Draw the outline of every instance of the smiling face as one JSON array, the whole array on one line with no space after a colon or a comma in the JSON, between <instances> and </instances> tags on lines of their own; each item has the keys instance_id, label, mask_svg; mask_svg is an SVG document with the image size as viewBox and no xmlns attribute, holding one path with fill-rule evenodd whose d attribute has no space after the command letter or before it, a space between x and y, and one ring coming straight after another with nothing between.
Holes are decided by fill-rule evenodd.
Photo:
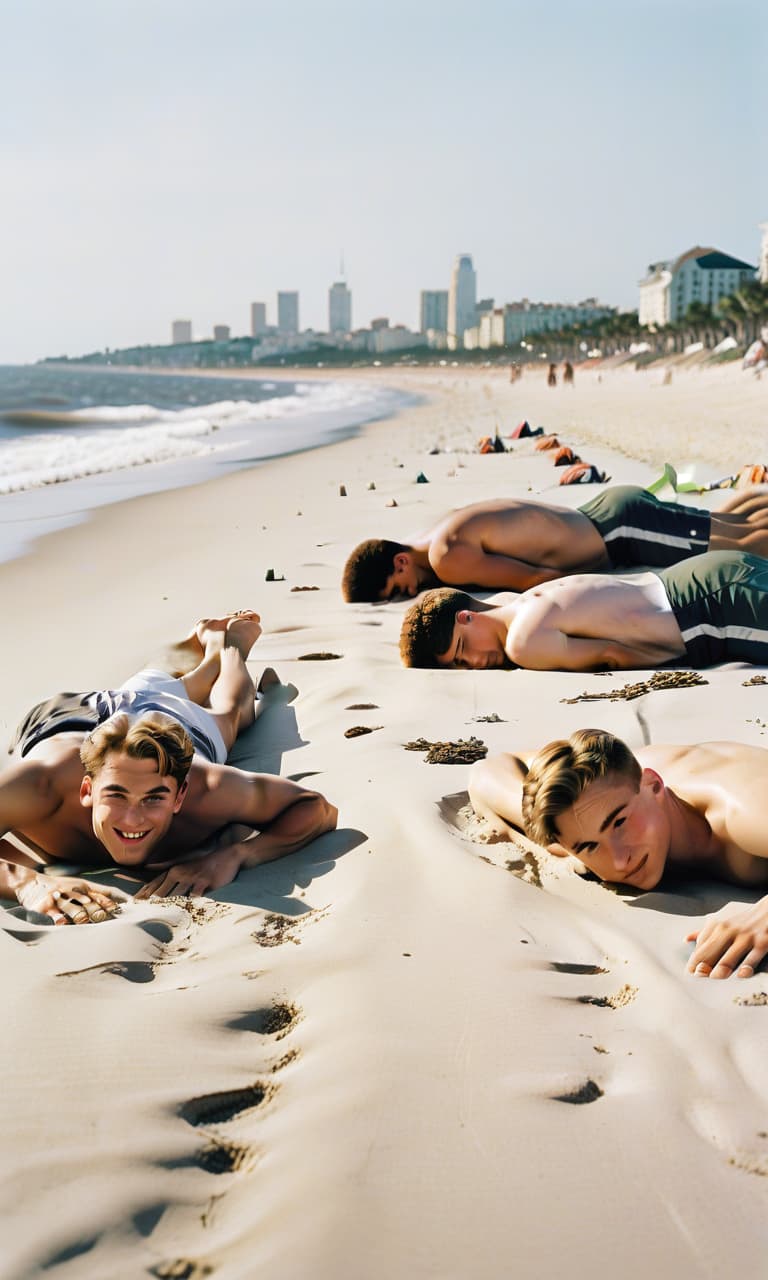
<instances>
[{"instance_id":1,"label":"smiling face","mask_svg":"<svg viewBox=\"0 0 768 1280\"><path fill-rule=\"evenodd\" d=\"M629 884L645 890L655 888L663 873L670 845L670 827L666 809L664 783L654 771L645 769L638 788L627 778L614 773L591 782L572 805L559 814L557 821L560 848L554 846L553 851L572 853L603 880Z\"/></svg>"},{"instance_id":2,"label":"smiling face","mask_svg":"<svg viewBox=\"0 0 768 1280\"><path fill-rule=\"evenodd\" d=\"M81 804L92 811L92 825L94 833L114 861L121 865L134 866L144 864L169 830L174 816L180 810L187 788L186 782L180 787L172 777L159 775L155 760L134 758L123 753L109 752L96 775L83 777L80 794Z\"/></svg>"},{"instance_id":3,"label":"smiling face","mask_svg":"<svg viewBox=\"0 0 768 1280\"><path fill-rule=\"evenodd\" d=\"M491 612L462 609L457 613L450 646L444 653L436 655L439 666L461 669L479 670L511 666L505 652L498 624Z\"/></svg>"}]
</instances>

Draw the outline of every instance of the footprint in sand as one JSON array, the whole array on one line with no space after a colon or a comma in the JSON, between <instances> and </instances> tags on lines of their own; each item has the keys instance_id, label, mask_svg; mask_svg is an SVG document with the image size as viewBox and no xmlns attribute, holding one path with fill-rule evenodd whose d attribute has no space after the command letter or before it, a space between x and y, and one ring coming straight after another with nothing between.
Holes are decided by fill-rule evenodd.
<instances>
[{"instance_id":1,"label":"footprint in sand","mask_svg":"<svg viewBox=\"0 0 768 1280\"><path fill-rule=\"evenodd\" d=\"M255 1163L257 1156L256 1150L252 1147L226 1141L214 1139L197 1154L196 1163L203 1171L215 1175L249 1171Z\"/></svg>"},{"instance_id":2,"label":"footprint in sand","mask_svg":"<svg viewBox=\"0 0 768 1280\"><path fill-rule=\"evenodd\" d=\"M229 1029L245 1031L267 1036L273 1036L278 1040L283 1039L297 1024L301 1018L301 1010L291 1002L276 1002L269 1006L246 1013L232 1020L226 1024Z\"/></svg>"},{"instance_id":3,"label":"footprint in sand","mask_svg":"<svg viewBox=\"0 0 768 1280\"><path fill-rule=\"evenodd\" d=\"M275 1086L256 1081L252 1084L236 1089L225 1090L200 1096L189 1100L179 1108L179 1114L189 1124L195 1127L224 1123L246 1112L257 1108L270 1098L275 1091Z\"/></svg>"}]
</instances>

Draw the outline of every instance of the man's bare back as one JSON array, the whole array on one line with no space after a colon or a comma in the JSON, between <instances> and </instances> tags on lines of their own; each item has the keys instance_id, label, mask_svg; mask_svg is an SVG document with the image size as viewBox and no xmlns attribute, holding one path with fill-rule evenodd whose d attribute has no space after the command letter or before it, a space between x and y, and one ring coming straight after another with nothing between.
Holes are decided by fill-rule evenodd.
<instances>
[{"instance_id":1,"label":"man's bare back","mask_svg":"<svg viewBox=\"0 0 768 1280\"><path fill-rule=\"evenodd\" d=\"M483 502L452 512L413 544L417 550L425 551L434 574L440 581L450 585L473 584L491 589L525 590L529 587L574 571L589 572L609 567L609 561L603 540L592 522L578 510L534 501L508 499Z\"/></svg>"}]
</instances>

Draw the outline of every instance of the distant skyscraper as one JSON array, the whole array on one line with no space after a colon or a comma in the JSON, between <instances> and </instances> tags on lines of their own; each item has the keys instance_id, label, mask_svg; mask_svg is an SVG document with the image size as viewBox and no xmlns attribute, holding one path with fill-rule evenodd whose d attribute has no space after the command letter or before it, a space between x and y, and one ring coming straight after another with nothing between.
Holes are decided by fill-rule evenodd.
<instances>
[{"instance_id":1,"label":"distant skyscraper","mask_svg":"<svg viewBox=\"0 0 768 1280\"><path fill-rule=\"evenodd\" d=\"M261 335L266 330L266 304L261 302L253 302L251 305L251 336L255 338Z\"/></svg>"},{"instance_id":2,"label":"distant skyscraper","mask_svg":"<svg viewBox=\"0 0 768 1280\"><path fill-rule=\"evenodd\" d=\"M351 332L351 311L352 297L351 292L344 281L337 281L330 287L328 296L329 306L329 333L345 334Z\"/></svg>"},{"instance_id":3,"label":"distant skyscraper","mask_svg":"<svg viewBox=\"0 0 768 1280\"><path fill-rule=\"evenodd\" d=\"M448 316L447 323L448 343L451 348L462 348L464 331L474 327L476 323L476 276L470 255L460 255L456 258L452 272L448 300Z\"/></svg>"},{"instance_id":4,"label":"distant skyscraper","mask_svg":"<svg viewBox=\"0 0 768 1280\"><path fill-rule=\"evenodd\" d=\"M223 324L213 326L213 340L217 342L229 342L231 334L230 326Z\"/></svg>"},{"instance_id":5,"label":"distant skyscraper","mask_svg":"<svg viewBox=\"0 0 768 1280\"><path fill-rule=\"evenodd\" d=\"M278 329L281 334L296 334L299 330L299 294L296 290L277 293Z\"/></svg>"},{"instance_id":6,"label":"distant skyscraper","mask_svg":"<svg viewBox=\"0 0 768 1280\"><path fill-rule=\"evenodd\" d=\"M172 323L172 344L179 344L188 343L192 341L192 322L188 320L174 320Z\"/></svg>"},{"instance_id":7,"label":"distant skyscraper","mask_svg":"<svg viewBox=\"0 0 768 1280\"><path fill-rule=\"evenodd\" d=\"M420 332L425 333L430 330L446 333L448 326L448 290L422 290L420 297Z\"/></svg>"}]
</instances>

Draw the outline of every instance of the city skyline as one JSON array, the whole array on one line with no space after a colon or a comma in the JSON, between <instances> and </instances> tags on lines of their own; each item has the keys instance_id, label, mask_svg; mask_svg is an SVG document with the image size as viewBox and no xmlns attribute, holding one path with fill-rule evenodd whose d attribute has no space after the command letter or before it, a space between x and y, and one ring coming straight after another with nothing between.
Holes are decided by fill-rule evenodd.
<instances>
[{"instance_id":1,"label":"city skyline","mask_svg":"<svg viewBox=\"0 0 768 1280\"><path fill-rule=\"evenodd\" d=\"M758 262L758 224L768 211L755 125L762 118L761 69L768 53L768 17L754 0L647 0L642 10L591 0L578 7L554 0L544 22L517 0L490 0L480 16L458 0L391 0L386 12L363 1L331 0L323 7L297 0L282 9L254 0L166 0L162 7L136 0L127 23L123 8L82 0L37 0L6 15L2 118L15 124L0 133L4 178L0 363L166 341L172 317L191 317L199 334L225 322L235 334L250 332L250 301L299 287L302 326L323 329L342 244L358 328L381 314L416 329L421 292L449 289L451 262L464 248L474 256L478 298L576 301L593 296L622 309L634 307L647 265L708 243L748 262Z\"/></svg>"}]
</instances>

